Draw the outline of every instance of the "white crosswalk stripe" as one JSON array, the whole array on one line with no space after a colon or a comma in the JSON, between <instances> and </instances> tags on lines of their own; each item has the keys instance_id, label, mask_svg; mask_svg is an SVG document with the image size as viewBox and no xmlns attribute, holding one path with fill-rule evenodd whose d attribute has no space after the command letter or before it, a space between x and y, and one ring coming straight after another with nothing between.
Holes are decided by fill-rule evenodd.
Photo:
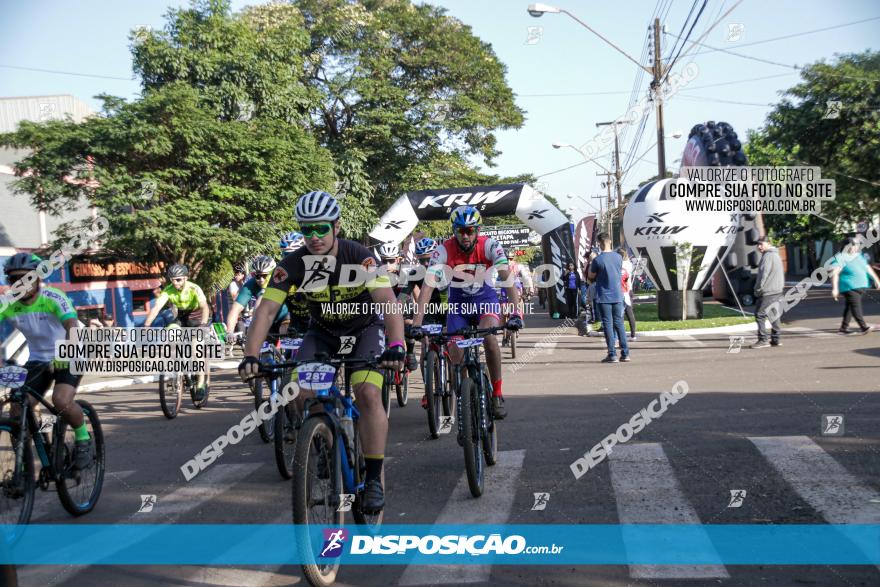
<instances>
[{"instance_id":1,"label":"white crosswalk stripe","mask_svg":"<svg viewBox=\"0 0 880 587\"><path fill-rule=\"evenodd\" d=\"M880 508L876 505L880 500L880 493L863 484L817 444L805 436L786 437L750 437L749 439L763 455L804 500L820 513L830 524L880 524Z\"/></svg>"},{"instance_id":2,"label":"white crosswalk stripe","mask_svg":"<svg viewBox=\"0 0 880 587\"><path fill-rule=\"evenodd\" d=\"M204 505L228 490L231 484L244 480L259 467L261 463L215 465L202 473L189 483L166 495L158 495L154 512L159 515L149 521L159 524L173 524L183 515ZM59 572L58 567L47 567L36 566L27 568L20 576L28 584L38 585L55 584L61 581L68 581L90 567L68 566ZM118 552L130 548L160 529L148 530L129 540L116 542L114 548L102 553L109 557ZM141 514L131 516L118 523L146 523ZM97 534L92 534L92 538L100 539ZM63 548L59 556L64 557ZM69 584L76 584L75 580Z\"/></svg>"},{"instance_id":3,"label":"white crosswalk stripe","mask_svg":"<svg viewBox=\"0 0 880 587\"><path fill-rule=\"evenodd\" d=\"M616 446L610 454L610 470L620 524L701 524L698 515L685 496L661 445L657 443L630 443ZM640 579L673 579L728 578L728 574L719 557L719 564L711 565L630 565L630 577ZM702 550L712 552L713 548L707 535ZM623 535L626 542L625 530Z\"/></svg>"},{"instance_id":4,"label":"white crosswalk stripe","mask_svg":"<svg viewBox=\"0 0 880 587\"><path fill-rule=\"evenodd\" d=\"M830 332L822 331L804 327L788 327L783 330L783 335L787 332L796 334L800 336L805 336L811 338L820 338L837 337L838 335Z\"/></svg>"},{"instance_id":5,"label":"white crosswalk stripe","mask_svg":"<svg viewBox=\"0 0 880 587\"><path fill-rule=\"evenodd\" d=\"M434 523L439 524L505 524L513 505L519 475L522 469L525 453L524 449L514 451L499 451L496 465L486 469L485 476L486 493L479 499L473 498L469 491L466 474L462 476L445 506ZM492 565L409 565L402 576L399 585L423 585L456 584L489 582Z\"/></svg>"},{"instance_id":6,"label":"white crosswalk stripe","mask_svg":"<svg viewBox=\"0 0 880 587\"><path fill-rule=\"evenodd\" d=\"M44 522L53 521L57 523L64 523L70 516L63 507L57 497L57 493L53 484L48 492L37 491L36 497L31 516L30 522ZM125 486L127 478L137 472L133 470L128 470L124 471L105 471L102 493L114 484Z\"/></svg>"}]
</instances>

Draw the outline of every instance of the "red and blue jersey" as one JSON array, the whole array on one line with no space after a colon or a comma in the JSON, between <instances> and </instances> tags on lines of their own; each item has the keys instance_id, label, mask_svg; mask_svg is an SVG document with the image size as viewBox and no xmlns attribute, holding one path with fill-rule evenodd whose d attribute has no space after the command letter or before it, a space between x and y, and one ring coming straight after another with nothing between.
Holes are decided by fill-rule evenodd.
<instances>
[{"instance_id":1,"label":"red and blue jersey","mask_svg":"<svg viewBox=\"0 0 880 587\"><path fill-rule=\"evenodd\" d=\"M477 236L475 246L468 252L462 251L454 237L441 243L432 255L428 271L434 274L438 280L444 280L443 273L447 270L447 276L451 275L449 287L449 301L454 302L474 298L488 290L493 290L491 275L491 268L507 267L508 261L504 250L496 240L485 235Z\"/></svg>"}]
</instances>

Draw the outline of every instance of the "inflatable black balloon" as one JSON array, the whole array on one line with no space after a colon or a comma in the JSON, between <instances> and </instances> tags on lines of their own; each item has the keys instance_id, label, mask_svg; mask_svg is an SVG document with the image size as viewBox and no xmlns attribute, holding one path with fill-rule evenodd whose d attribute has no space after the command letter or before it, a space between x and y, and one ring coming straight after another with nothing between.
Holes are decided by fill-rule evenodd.
<instances>
[{"instance_id":1,"label":"inflatable black balloon","mask_svg":"<svg viewBox=\"0 0 880 587\"><path fill-rule=\"evenodd\" d=\"M754 304L753 289L760 255L756 248L757 240L763 232L763 222L760 214L742 214L740 218L740 223L736 238L723 262L723 271L716 271L706 288L713 298L728 304L736 304L736 298L746 306ZM742 145L731 125L725 122L708 121L704 124L697 124L691 130L682 157L681 166L744 166L748 164L747 159L742 150Z\"/></svg>"}]
</instances>

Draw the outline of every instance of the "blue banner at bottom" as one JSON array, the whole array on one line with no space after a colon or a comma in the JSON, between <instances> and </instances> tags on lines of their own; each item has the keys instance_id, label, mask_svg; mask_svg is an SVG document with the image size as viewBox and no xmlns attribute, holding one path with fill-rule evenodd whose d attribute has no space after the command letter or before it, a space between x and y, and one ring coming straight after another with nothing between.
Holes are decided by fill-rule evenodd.
<instances>
[{"instance_id":1,"label":"blue banner at bottom","mask_svg":"<svg viewBox=\"0 0 880 587\"><path fill-rule=\"evenodd\" d=\"M338 562L342 564L641 565L880 565L880 525L386 525L372 530L364 526L222 525L76 525L0 526L0 563L24 565L183 565L264 565Z\"/></svg>"}]
</instances>

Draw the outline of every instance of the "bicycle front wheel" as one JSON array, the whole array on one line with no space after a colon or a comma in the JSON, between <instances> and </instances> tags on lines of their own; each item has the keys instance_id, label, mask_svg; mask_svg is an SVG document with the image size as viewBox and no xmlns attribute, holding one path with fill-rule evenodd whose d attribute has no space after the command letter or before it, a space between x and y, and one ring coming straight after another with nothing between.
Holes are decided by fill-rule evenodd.
<instances>
[{"instance_id":1,"label":"bicycle front wheel","mask_svg":"<svg viewBox=\"0 0 880 587\"><path fill-rule=\"evenodd\" d=\"M483 365L482 374L482 382L485 407L482 409L486 424L486 426L481 428L481 438L484 458L487 465L492 466L496 464L497 460L498 431L497 424L492 417L492 387L490 378L485 365Z\"/></svg>"},{"instance_id":2,"label":"bicycle front wheel","mask_svg":"<svg viewBox=\"0 0 880 587\"><path fill-rule=\"evenodd\" d=\"M31 444L27 438L23 449L23 460L17 464L16 459L16 449L19 442L19 428L17 423L3 422L0 426L0 524L6 525L25 524L29 522L33 507L35 490L34 467ZM16 467L19 474L15 477Z\"/></svg>"},{"instance_id":3,"label":"bicycle front wheel","mask_svg":"<svg viewBox=\"0 0 880 587\"><path fill-rule=\"evenodd\" d=\"M431 438L435 439L439 437L440 418L441 400L443 393L441 384L440 369L437 353L431 349L426 356L425 379L425 393L427 401L427 413L429 430Z\"/></svg>"},{"instance_id":4,"label":"bicycle front wheel","mask_svg":"<svg viewBox=\"0 0 880 587\"><path fill-rule=\"evenodd\" d=\"M291 401L286 406L279 406L274 418L274 441L276 462L279 472L283 479L292 479L294 472L294 461L298 427L301 417L295 403Z\"/></svg>"},{"instance_id":5,"label":"bicycle front wheel","mask_svg":"<svg viewBox=\"0 0 880 587\"><path fill-rule=\"evenodd\" d=\"M463 374L460 389L461 412L459 416L462 428L465 465L469 489L473 497L479 497L483 494L484 476L480 434L478 398L473 380L467 374Z\"/></svg>"},{"instance_id":6,"label":"bicycle front wheel","mask_svg":"<svg viewBox=\"0 0 880 587\"><path fill-rule=\"evenodd\" d=\"M173 419L178 415L182 399L183 383L181 375L177 374L169 375L161 374L159 380L159 393L161 409L166 418Z\"/></svg>"},{"instance_id":7,"label":"bicycle front wheel","mask_svg":"<svg viewBox=\"0 0 880 587\"><path fill-rule=\"evenodd\" d=\"M254 401L254 406L260 414L259 409L264 402L269 394L269 389L264 378L255 378L250 380L250 385ZM266 421L261 420L258 428L260 437L263 442L267 443L271 442L273 438L272 433L274 426L268 425Z\"/></svg>"},{"instance_id":8,"label":"bicycle front wheel","mask_svg":"<svg viewBox=\"0 0 880 587\"><path fill-rule=\"evenodd\" d=\"M83 469L76 469L73 462L75 443L75 435L73 430L63 419L59 418L56 425L56 436L54 440L54 447L56 482L59 499L66 510L73 516L80 516L89 512L95 507L101 493L105 469L105 447L101 425L96 410L85 400L76 400L81 407L90 437L91 460L88 466Z\"/></svg>"},{"instance_id":9,"label":"bicycle front wheel","mask_svg":"<svg viewBox=\"0 0 880 587\"><path fill-rule=\"evenodd\" d=\"M296 537L304 575L312 586L329 586L334 583L340 566L339 557L320 559L321 542L313 544L309 526L328 526L341 527L344 520L344 512L339 511L339 495L342 491L342 483L333 432L323 417L312 417L305 421L298 436L295 450L293 488L293 521L296 526Z\"/></svg>"},{"instance_id":10,"label":"bicycle front wheel","mask_svg":"<svg viewBox=\"0 0 880 587\"><path fill-rule=\"evenodd\" d=\"M405 407L408 401L409 371L405 369L403 372L398 374L395 378L395 384L398 407Z\"/></svg>"},{"instance_id":11,"label":"bicycle front wheel","mask_svg":"<svg viewBox=\"0 0 880 587\"><path fill-rule=\"evenodd\" d=\"M510 335L510 341L511 355L512 359L515 359L517 354L517 343L518 333L514 330Z\"/></svg>"},{"instance_id":12,"label":"bicycle front wheel","mask_svg":"<svg viewBox=\"0 0 880 587\"><path fill-rule=\"evenodd\" d=\"M383 409L386 411L386 417L390 419L390 395L394 377L393 373L390 369L386 369L383 371L382 400Z\"/></svg>"}]
</instances>

